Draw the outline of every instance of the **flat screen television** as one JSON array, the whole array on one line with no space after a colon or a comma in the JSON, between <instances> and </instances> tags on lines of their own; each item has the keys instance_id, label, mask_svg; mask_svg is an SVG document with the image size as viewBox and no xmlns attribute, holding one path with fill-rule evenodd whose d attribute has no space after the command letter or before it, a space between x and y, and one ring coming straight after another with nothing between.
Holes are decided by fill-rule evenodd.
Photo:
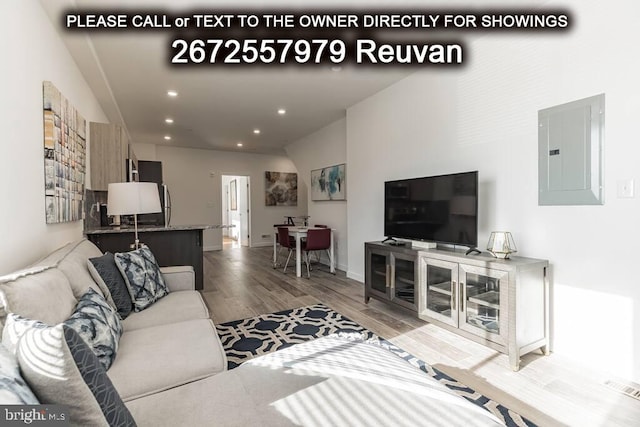
<instances>
[{"instance_id":1,"label":"flat screen television","mask_svg":"<svg viewBox=\"0 0 640 427\"><path fill-rule=\"evenodd\" d=\"M471 248L477 247L478 171L390 181L385 182L384 234L389 238L399 238L467 246Z\"/></svg>"}]
</instances>

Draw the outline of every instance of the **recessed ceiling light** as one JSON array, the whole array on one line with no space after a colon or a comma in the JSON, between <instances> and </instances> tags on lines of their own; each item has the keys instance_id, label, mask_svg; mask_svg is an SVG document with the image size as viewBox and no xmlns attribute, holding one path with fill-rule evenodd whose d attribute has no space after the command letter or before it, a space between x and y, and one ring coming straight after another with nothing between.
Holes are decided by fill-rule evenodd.
<instances>
[{"instance_id":1,"label":"recessed ceiling light","mask_svg":"<svg viewBox=\"0 0 640 427\"><path fill-rule=\"evenodd\" d=\"M237 143L238 148L239 147L242 147L243 145L243 143Z\"/></svg>"},{"instance_id":2,"label":"recessed ceiling light","mask_svg":"<svg viewBox=\"0 0 640 427\"><path fill-rule=\"evenodd\" d=\"M331 69L332 71L337 72L342 71L342 67L340 66L332 66Z\"/></svg>"},{"instance_id":3,"label":"recessed ceiling light","mask_svg":"<svg viewBox=\"0 0 640 427\"><path fill-rule=\"evenodd\" d=\"M284 115L286 114L286 110L283 108L279 108L281 109L277 109L279 110L277 111L279 115Z\"/></svg>"},{"instance_id":4,"label":"recessed ceiling light","mask_svg":"<svg viewBox=\"0 0 640 427\"><path fill-rule=\"evenodd\" d=\"M166 118L165 121L167 124L173 124L174 122L175 121L171 118Z\"/></svg>"},{"instance_id":5,"label":"recessed ceiling light","mask_svg":"<svg viewBox=\"0 0 640 427\"><path fill-rule=\"evenodd\" d=\"M255 134L259 134L261 133L260 129L254 129L253 132Z\"/></svg>"},{"instance_id":6,"label":"recessed ceiling light","mask_svg":"<svg viewBox=\"0 0 640 427\"><path fill-rule=\"evenodd\" d=\"M164 138L166 140L171 140L171 136L167 135L165 135Z\"/></svg>"},{"instance_id":7,"label":"recessed ceiling light","mask_svg":"<svg viewBox=\"0 0 640 427\"><path fill-rule=\"evenodd\" d=\"M171 97L176 97L178 96L178 92L174 90L169 90L168 92L167 90L167 95Z\"/></svg>"}]
</instances>

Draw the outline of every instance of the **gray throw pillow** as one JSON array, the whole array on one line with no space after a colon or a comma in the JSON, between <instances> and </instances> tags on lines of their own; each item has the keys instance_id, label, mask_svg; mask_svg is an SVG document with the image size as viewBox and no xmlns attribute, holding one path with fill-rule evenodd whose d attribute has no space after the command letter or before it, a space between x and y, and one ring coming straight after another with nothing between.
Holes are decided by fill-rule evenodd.
<instances>
[{"instance_id":1,"label":"gray throw pillow","mask_svg":"<svg viewBox=\"0 0 640 427\"><path fill-rule=\"evenodd\" d=\"M24 378L42 403L66 405L69 409L70 421L71 425L114 426L136 426L135 421L118 394L98 359L77 332L64 323L52 327L41 324L25 331L18 343L17 356Z\"/></svg>"},{"instance_id":2,"label":"gray throw pillow","mask_svg":"<svg viewBox=\"0 0 640 427\"><path fill-rule=\"evenodd\" d=\"M37 399L29 387L25 382L20 374L16 356L2 345L0 345L0 402L4 405L35 405L39 403Z\"/></svg>"},{"instance_id":3,"label":"gray throw pillow","mask_svg":"<svg viewBox=\"0 0 640 427\"><path fill-rule=\"evenodd\" d=\"M113 304L123 320L132 312L133 304L125 280L115 262L114 255L108 252L102 256L95 258L90 258L87 263L89 271L96 282L102 287L102 285L109 290Z\"/></svg>"},{"instance_id":4,"label":"gray throw pillow","mask_svg":"<svg viewBox=\"0 0 640 427\"><path fill-rule=\"evenodd\" d=\"M149 248L144 246L134 251L123 253L116 253L114 257L116 263L124 278L130 293L134 306L134 311L138 312L145 309L158 300L168 294L168 289L155 258Z\"/></svg>"}]
</instances>

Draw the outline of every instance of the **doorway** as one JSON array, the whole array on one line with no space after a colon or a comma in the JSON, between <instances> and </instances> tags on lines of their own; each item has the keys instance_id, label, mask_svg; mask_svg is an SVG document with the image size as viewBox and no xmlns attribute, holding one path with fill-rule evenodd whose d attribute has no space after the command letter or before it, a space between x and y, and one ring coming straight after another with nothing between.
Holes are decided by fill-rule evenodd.
<instances>
[{"instance_id":1,"label":"doorway","mask_svg":"<svg viewBox=\"0 0 640 427\"><path fill-rule=\"evenodd\" d=\"M222 175L222 219L223 224L233 225L233 228L223 228L223 249L246 247L250 247L250 177L242 175Z\"/></svg>"}]
</instances>

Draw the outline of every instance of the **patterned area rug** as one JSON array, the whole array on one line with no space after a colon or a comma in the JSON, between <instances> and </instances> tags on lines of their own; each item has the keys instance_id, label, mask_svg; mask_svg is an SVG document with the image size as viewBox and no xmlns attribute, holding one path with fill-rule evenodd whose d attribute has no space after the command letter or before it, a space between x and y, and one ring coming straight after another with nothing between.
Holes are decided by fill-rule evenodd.
<instances>
[{"instance_id":1,"label":"patterned area rug","mask_svg":"<svg viewBox=\"0 0 640 427\"><path fill-rule=\"evenodd\" d=\"M420 369L439 382L471 402L485 409L504 421L507 426L524 426L535 427L535 424L511 410L468 387L442 372L434 368L388 341L377 336L360 325L322 304L315 305L224 323L216 326L228 359L228 368L232 369L255 357L289 347L295 344L339 332L355 332L367 334L367 338L377 339L383 347Z\"/></svg>"}]
</instances>

